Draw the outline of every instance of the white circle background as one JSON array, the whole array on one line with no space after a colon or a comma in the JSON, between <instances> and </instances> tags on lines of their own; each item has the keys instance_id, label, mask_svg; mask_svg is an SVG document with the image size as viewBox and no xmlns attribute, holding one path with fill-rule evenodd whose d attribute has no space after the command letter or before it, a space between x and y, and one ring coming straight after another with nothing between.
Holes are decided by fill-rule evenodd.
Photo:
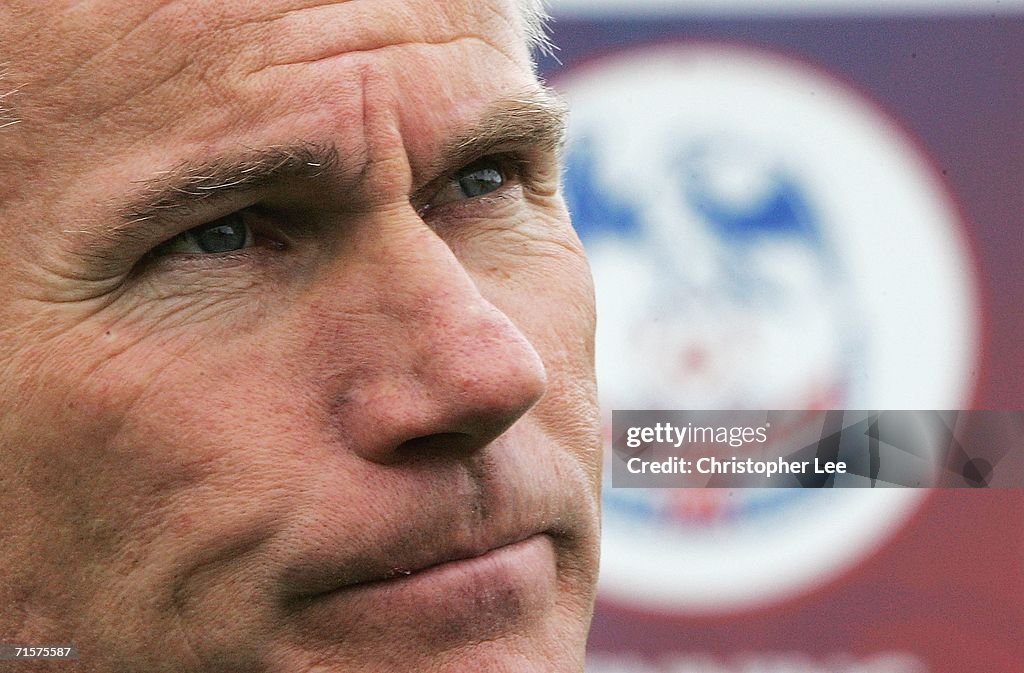
<instances>
[{"instance_id":1,"label":"white circle background","mask_svg":"<svg viewBox=\"0 0 1024 673\"><path fill-rule=\"evenodd\" d=\"M745 47L715 44L644 47L591 63L560 76L556 84L571 104L570 145L582 130L599 131L607 159L599 164L602 182L628 192L644 159L672 138L734 135L758 139L769 152L800 170L801 186L813 197L818 216L840 258L858 305L868 350L856 398L845 402L849 409L963 409L970 401L978 354L978 314L974 273L956 206L940 176L911 138L871 101L837 79L796 60ZM606 514L601 586L602 593L619 601L675 611L722 612L768 604L824 584L879 549L918 508L927 492L910 489L850 489L806 494L800 505L728 525L691 530L638 522L609 509ZM618 355L600 350L603 344L623 344L615 311L617 278L598 264L593 267L598 294L598 372Z\"/></svg>"}]
</instances>

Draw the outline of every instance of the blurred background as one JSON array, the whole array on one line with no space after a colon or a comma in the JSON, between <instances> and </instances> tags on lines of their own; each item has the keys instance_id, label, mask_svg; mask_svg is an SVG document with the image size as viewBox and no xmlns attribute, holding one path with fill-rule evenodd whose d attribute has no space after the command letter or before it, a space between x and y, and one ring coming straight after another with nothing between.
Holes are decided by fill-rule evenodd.
<instances>
[{"instance_id":1,"label":"blurred background","mask_svg":"<svg viewBox=\"0 0 1024 673\"><path fill-rule=\"evenodd\" d=\"M541 73L572 105L564 192L590 257L599 294L598 369L609 445L611 409L1021 409L1024 401L1024 271L1024 0L552 0L551 34L557 49L541 60ZM1024 669L1024 498L1020 490L614 490L606 483L602 578L587 673L1021 673ZM1020 445L1024 430L1010 422L990 429L985 440Z\"/></svg>"}]
</instances>

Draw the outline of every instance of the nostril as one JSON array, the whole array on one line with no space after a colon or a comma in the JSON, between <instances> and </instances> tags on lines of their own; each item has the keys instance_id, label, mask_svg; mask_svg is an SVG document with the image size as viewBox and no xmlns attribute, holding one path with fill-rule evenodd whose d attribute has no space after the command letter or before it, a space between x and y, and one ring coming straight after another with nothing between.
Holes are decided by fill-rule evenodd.
<instances>
[{"instance_id":1,"label":"nostril","mask_svg":"<svg viewBox=\"0 0 1024 673\"><path fill-rule=\"evenodd\" d=\"M480 449L479 439L470 434L457 432L445 432L421 436L410 439L404 442L397 448L396 453L401 457L410 458L414 456L421 458L435 456L441 456L448 457L471 454Z\"/></svg>"}]
</instances>

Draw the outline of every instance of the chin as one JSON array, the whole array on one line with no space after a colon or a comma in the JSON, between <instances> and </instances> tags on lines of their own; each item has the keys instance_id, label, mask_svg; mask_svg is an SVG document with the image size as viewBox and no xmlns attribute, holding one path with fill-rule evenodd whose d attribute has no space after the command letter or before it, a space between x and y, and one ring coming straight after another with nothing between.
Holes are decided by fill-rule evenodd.
<instances>
[{"instance_id":1,"label":"chin","mask_svg":"<svg viewBox=\"0 0 1024 673\"><path fill-rule=\"evenodd\" d=\"M418 652L407 648L407 644L399 641L393 642L387 653L375 661L360 657L357 663L351 655L341 653L329 663L322 660L316 664L292 662L274 673L583 673L584 661L585 634L560 632L565 639L553 638L551 633L540 639L511 635L466 645L458 649L442 652Z\"/></svg>"}]
</instances>

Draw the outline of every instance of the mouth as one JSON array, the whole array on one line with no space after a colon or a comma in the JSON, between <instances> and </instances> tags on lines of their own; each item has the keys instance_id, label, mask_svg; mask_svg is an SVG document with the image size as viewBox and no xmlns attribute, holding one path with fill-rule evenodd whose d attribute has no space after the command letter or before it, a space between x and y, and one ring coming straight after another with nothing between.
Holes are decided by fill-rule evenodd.
<instances>
[{"instance_id":1,"label":"mouth","mask_svg":"<svg viewBox=\"0 0 1024 673\"><path fill-rule=\"evenodd\" d=\"M593 552L580 500L565 497L566 488L536 476L536 468L496 460L472 473L461 463L444 472L436 464L386 473L393 488L383 513L381 489L370 492L330 492L279 540L291 542L277 547L277 610L305 637L355 644L376 639L383 633L432 649L497 639L510 633L528 633L559 613L570 587L585 580L579 569ZM351 511L366 511L364 519L353 519ZM508 462L524 452L505 452Z\"/></svg>"},{"instance_id":2,"label":"mouth","mask_svg":"<svg viewBox=\"0 0 1024 673\"><path fill-rule=\"evenodd\" d=\"M533 560L543 548L553 548L553 540L547 532L529 532L498 538L496 542L465 545L454 544L435 549L396 549L390 554L381 554L378 560L358 569L351 569L333 583L326 577L317 578L318 587L303 591L298 594L299 601L311 601L339 594L376 590L399 590L406 585L435 582L448 583L449 579L457 582L460 577L470 584L474 578L489 572L499 574L504 570L516 571L516 567L502 568Z\"/></svg>"},{"instance_id":3,"label":"mouth","mask_svg":"<svg viewBox=\"0 0 1024 673\"><path fill-rule=\"evenodd\" d=\"M406 639L420 641L424 646L445 648L469 641L478 642L490 640L537 625L542 615L551 614L558 596L558 568L555 539L546 533L536 533L523 538L486 547L440 554L414 564L398 565L306 595L292 606L306 633L334 634L343 640L368 632L402 633Z\"/></svg>"},{"instance_id":4,"label":"mouth","mask_svg":"<svg viewBox=\"0 0 1024 673\"><path fill-rule=\"evenodd\" d=\"M514 552L520 544L528 542L533 536L529 536L510 542L497 545L480 551L476 550L464 553L456 553L421 566L412 568L397 567L388 572L384 577L365 583L396 581L404 580L423 573L438 572L457 569L461 566L469 566L486 563L494 557L503 553Z\"/></svg>"}]
</instances>

